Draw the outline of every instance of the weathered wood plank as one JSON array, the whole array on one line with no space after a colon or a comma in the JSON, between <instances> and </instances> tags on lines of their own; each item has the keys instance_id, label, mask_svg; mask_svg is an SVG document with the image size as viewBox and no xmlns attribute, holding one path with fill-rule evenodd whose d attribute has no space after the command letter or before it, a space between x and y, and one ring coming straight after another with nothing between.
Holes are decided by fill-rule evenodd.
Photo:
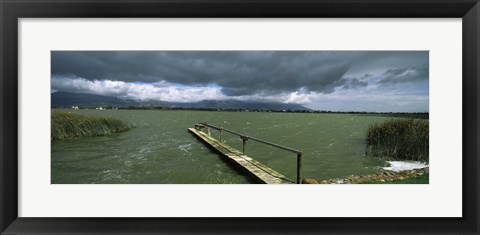
<instances>
[{"instance_id":1,"label":"weathered wood plank","mask_svg":"<svg viewBox=\"0 0 480 235\"><path fill-rule=\"evenodd\" d=\"M202 140L208 145L212 147L219 152L222 156L227 158L233 163L241 169L245 170L245 171L260 183L273 184L290 184L294 182L283 175L259 162L252 158L245 155L240 151L229 146L212 137L204 132L196 130L195 128L188 128L189 132L195 135Z\"/></svg>"}]
</instances>

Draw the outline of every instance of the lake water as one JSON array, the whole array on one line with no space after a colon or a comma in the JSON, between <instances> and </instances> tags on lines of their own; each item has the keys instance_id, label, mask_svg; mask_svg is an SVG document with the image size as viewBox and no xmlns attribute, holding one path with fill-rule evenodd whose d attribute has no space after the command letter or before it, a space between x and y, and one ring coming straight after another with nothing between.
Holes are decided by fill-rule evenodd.
<instances>
[{"instance_id":1,"label":"lake water","mask_svg":"<svg viewBox=\"0 0 480 235\"><path fill-rule=\"evenodd\" d=\"M318 180L374 173L379 171L386 163L382 160L365 156L365 136L368 126L374 123L386 121L388 117L341 114L234 112L185 111L143 110L58 110L58 111L117 118L137 126L126 132L108 136L83 138L52 143L52 184L64 183L73 184L93 183L124 184L233 184L252 183L246 175L234 169L217 154L208 148L186 129L201 121L265 140L303 151L303 177ZM294 180L296 176L296 154L288 152L248 140L246 154ZM241 150L242 142L238 136L223 133L226 144ZM212 130L212 136L218 137L218 132Z\"/></svg>"}]
</instances>

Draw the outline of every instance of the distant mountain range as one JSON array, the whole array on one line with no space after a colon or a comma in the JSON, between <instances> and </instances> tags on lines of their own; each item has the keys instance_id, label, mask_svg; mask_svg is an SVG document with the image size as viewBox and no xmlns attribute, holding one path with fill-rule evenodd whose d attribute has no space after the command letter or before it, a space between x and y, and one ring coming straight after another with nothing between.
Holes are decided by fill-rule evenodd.
<instances>
[{"instance_id":1,"label":"distant mountain range","mask_svg":"<svg viewBox=\"0 0 480 235\"><path fill-rule=\"evenodd\" d=\"M51 94L51 106L87 106L91 107L96 106L94 107L105 106L113 106L122 107L132 105L138 105L134 103L136 101L131 101L120 99L116 97L95 95L91 94L77 93L64 92L58 91Z\"/></svg>"},{"instance_id":2,"label":"distant mountain range","mask_svg":"<svg viewBox=\"0 0 480 235\"><path fill-rule=\"evenodd\" d=\"M131 106L138 107L146 106L155 107L178 108L203 108L226 109L274 110L311 110L299 104L288 104L272 102L259 102L230 100L206 100L197 102L187 103L174 102L156 101L151 100L142 102L131 100L124 100L116 97L79 93L74 93L58 91L51 94L51 103L52 107L59 106L68 107L72 106L95 107L105 106L122 107L127 107Z\"/></svg>"}]
</instances>

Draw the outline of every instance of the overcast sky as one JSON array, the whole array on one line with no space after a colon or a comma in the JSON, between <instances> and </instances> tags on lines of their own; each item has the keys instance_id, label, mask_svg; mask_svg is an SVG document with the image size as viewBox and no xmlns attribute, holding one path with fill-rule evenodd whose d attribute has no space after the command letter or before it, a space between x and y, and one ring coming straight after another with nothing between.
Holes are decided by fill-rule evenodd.
<instances>
[{"instance_id":1,"label":"overcast sky","mask_svg":"<svg viewBox=\"0 0 480 235\"><path fill-rule=\"evenodd\" d=\"M198 51L51 51L51 92L60 91L114 96L125 99L142 100L158 100L174 102L192 102L204 100L241 100L270 101L301 104L314 110L397 112L429 112L429 55L427 51Z\"/></svg>"}]
</instances>

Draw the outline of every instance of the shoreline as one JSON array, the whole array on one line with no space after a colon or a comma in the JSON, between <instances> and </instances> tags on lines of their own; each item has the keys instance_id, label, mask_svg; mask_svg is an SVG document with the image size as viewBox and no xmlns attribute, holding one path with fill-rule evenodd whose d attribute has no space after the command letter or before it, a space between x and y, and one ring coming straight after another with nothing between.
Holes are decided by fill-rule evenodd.
<instances>
[{"instance_id":1,"label":"shoreline","mask_svg":"<svg viewBox=\"0 0 480 235\"><path fill-rule=\"evenodd\" d=\"M319 184L358 184L370 182L377 182L381 183L386 182L397 180L402 180L417 177L429 173L429 167L424 167L424 168L408 170L400 171L392 171L388 170L377 174L372 174L360 176L353 175L343 178L339 178L324 180L320 180Z\"/></svg>"}]
</instances>

